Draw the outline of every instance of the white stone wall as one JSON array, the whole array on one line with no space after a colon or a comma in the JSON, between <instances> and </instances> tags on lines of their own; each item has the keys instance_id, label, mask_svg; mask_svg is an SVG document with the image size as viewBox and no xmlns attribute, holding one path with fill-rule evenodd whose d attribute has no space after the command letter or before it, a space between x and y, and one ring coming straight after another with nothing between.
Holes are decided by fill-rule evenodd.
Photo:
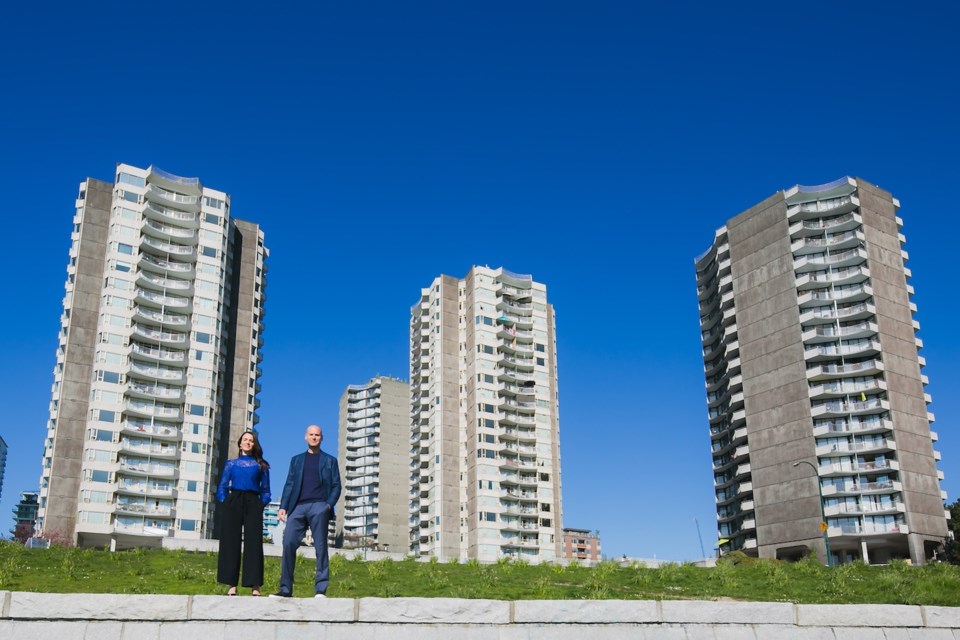
<instances>
[{"instance_id":1,"label":"white stone wall","mask_svg":"<svg viewBox=\"0 0 960 640\"><path fill-rule=\"evenodd\" d=\"M787 603L688 601L511 601L446 599L442 598L280 599L247 597L95 594L47 594L0 591L0 640L288 640L357 640L368 638L399 640L584 640L619 640L625 638L662 640L960 640L960 608L889 605L795 605Z\"/></svg>"}]
</instances>

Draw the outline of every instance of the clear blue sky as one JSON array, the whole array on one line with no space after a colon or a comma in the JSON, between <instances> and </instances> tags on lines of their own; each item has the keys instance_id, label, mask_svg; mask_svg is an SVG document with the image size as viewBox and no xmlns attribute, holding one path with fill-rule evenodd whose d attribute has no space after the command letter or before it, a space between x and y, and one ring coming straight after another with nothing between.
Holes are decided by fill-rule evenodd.
<instances>
[{"instance_id":1,"label":"clear blue sky","mask_svg":"<svg viewBox=\"0 0 960 640\"><path fill-rule=\"evenodd\" d=\"M4 361L0 381L7 405L0 432L11 448L0 508L0 531L7 532L18 492L38 485L76 184L87 176L110 180L116 162L157 166L233 194L233 215L261 223L271 250L260 427L266 453L282 479L289 456L303 448L303 427L317 421L335 445L338 398L347 384L363 383L377 373L408 377L408 314L420 291L441 273L462 277L473 263L502 266L544 282L557 312L564 524L600 530L606 554L684 560L700 556L695 517L710 554L716 531L693 262L725 221L779 189L859 175L900 197L942 460L951 501L960 495L957 299L958 73L958 4L949 2L646 3L596 0L585 2L94 3L15 3L5 8L0 33L0 151L7 308L0 318Z\"/></svg>"}]
</instances>

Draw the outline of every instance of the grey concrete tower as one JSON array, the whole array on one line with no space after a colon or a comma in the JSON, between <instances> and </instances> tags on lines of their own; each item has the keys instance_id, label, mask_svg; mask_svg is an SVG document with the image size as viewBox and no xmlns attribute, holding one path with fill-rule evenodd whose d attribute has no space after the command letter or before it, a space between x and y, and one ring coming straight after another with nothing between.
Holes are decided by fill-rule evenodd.
<instances>
[{"instance_id":1,"label":"grey concrete tower","mask_svg":"<svg viewBox=\"0 0 960 640\"><path fill-rule=\"evenodd\" d=\"M762 557L794 557L811 548L833 564L857 559L875 563L903 557L922 564L948 533L933 433L926 392L913 305L897 199L861 179L845 178L817 187L797 186L776 194L728 221L696 265L720 544L722 552L737 550Z\"/></svg>"},{"instance_id":2,"label":"grey concrete tower","mask_svg":"<svg viewBox=\"0 0 960 640\"><path fill-rule=\"evenodd\" d=\"M113 184L92 179L82 182L77 197L41 481L38 529L75 539L80 545L121 546L156 544L161 537L206 538L213 534L214 496L220 468L241 433L256 426L262 341L266 250L259 226L232 218L228 194L203 186L198 179L175 176L153 167L145 169L119 164Z\"/></svg>"},{"instance_id":3,"label":"grey concrete tower","mask_svg":"<svg viewBox=\"0 0 960 640\"><path fill-rule=\"evenodd\" d=\"M411 308L410 548L414 553L439 557L491 561L505 557L522 558L532 562L551 561L561 556L562 522L555 316L553 307L547 302L546 287L529 276L476 266L462 279L442 275L422 291L419 302Z\"/></svg>"},{"instance_id":4,"label":"grey concrete tower","mask_svg":"<svg viewBox=\"0 0 960 640\"><path fill-rule=\"evenodd\" d=\"M409 443L410 397L409 384L395 378L376 376L365 384L348 386L340 400L338 445L342 490L337 509L336 537L347 548L370 548L404 553L408 547L409 463Z\"/></svg>"}]
</instances>

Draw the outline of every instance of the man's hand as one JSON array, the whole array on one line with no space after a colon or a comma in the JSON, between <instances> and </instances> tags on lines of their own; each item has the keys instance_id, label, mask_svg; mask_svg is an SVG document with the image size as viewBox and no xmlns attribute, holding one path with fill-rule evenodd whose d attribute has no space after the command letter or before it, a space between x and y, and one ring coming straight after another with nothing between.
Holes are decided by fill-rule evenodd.
<instances>
[{"instance_id":1,"label":"man's hand","mask_svg":"<svg viewBox=\"0 0 960 640\"><path fill-rule=\"evenodd\" d=\"M281 522L285 522L286 518L286 511L283 509L279 509L278 512L278 517Z\"/></svg>"}]
</instances>

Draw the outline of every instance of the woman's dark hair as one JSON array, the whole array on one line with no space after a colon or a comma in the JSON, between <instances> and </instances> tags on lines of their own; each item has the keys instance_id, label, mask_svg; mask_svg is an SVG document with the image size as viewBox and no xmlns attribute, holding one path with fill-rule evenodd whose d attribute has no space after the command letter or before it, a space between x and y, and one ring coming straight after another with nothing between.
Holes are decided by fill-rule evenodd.
<instances>
[{"instance_id":1,"label":"woman's dark hair","mask_svg":"<svg viewBox=\"0 0 960 640\"><path fill-rule=\"evenodd\" d=\"M249 455L256 460L262 470L268 470L270 467L269 463L263 458L263 451L256 433L252 431L242 433L237 442L239 452L242 456L242 450L240 445L244 436L249 435L253 438L253 447Z\"/></svg>"}]
</instances>

